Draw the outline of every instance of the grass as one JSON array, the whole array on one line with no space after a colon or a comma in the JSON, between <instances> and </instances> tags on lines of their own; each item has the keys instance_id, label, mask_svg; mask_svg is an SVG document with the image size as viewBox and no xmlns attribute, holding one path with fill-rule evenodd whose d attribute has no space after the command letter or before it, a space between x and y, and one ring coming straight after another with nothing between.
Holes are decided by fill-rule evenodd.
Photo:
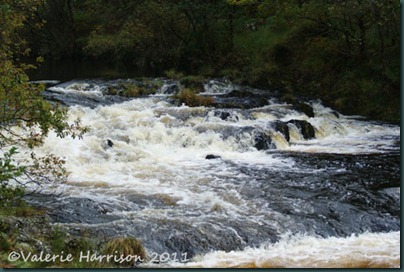
<instances>
[{"instance_id":1,"label":"grass","mask_svg":"<svg viewBox=\"0 0 404 272\"><path fill-rule=\"evenodd\" d=\"M130 260L129 259L125 260L120 260L114 263L119 266L131 266L135 264L136 259L142 261L146 260L146 253L141 242L133 237L121 237L112 239L106 243L102 249L102 253L108 255L113 255L118 257L121 256L127 257L132 255L134 259Z\"/></svg>"}]
</instances>

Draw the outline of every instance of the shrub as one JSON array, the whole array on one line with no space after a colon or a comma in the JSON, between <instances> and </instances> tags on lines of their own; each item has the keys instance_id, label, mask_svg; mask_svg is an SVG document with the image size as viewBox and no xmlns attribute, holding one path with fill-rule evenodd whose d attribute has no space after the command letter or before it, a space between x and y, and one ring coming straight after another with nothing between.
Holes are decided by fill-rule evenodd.
<instances>
[{"instance_id":1,"label":"shrub","mask_svg":"<svg viewBox=\"0 0 404 272\"><path fill-rule=\"evenodd\" d=\"M203 90L204 77L200 76L187 76L180 79L180 82L184 87L199 90Z\"/></svg>"}]
</instances>

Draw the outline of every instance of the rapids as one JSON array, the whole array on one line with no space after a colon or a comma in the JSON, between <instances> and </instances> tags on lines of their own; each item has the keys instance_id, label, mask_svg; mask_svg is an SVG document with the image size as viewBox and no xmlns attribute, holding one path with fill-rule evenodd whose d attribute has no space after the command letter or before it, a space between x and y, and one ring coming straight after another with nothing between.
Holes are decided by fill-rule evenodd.
<instances>
[{"instance_id":1,"label":"rapids","mask_svg":"<svg viewBox=\"0 0 404 272\"><path fill-rule=\"evenodd\" d=\"M242 108L190 107L173 103L167 91L176 83L164 81L157 94L132 99L104 94L108 86L117 86L124 80L75 80L50 86L43 94L46 98L69 106L69 120L81 119L83 124L91 127L91 131L81 140L61 139L52 134L37 151L40 155L52 153L67 160L66 167L71 173L67 184L43 187L44 196L34 195L27 198L31 203L48 207L54 223L68 227L73 234L86 229L99 236L129 235L139 238L149 252L186 254L192 260L186 264L173 263L169 266L204 267L398 267L400 258L399 240L400 220L400 126L365 120L357 116L344 116L323 105L318 101L306 101L313 109L314 117L309 117L275 95L266 97L268 103L263 107ZM243 87L219 80L206 82L204 95L212 96L217 99ZM305 137L302 127L312 127L316 137ZM204 159L210 154L221 157L211 160ZM266 91L248 89L259 95ZM112 147L107 144L109 140L113 143Z\"/></svg>"}]
</instances>

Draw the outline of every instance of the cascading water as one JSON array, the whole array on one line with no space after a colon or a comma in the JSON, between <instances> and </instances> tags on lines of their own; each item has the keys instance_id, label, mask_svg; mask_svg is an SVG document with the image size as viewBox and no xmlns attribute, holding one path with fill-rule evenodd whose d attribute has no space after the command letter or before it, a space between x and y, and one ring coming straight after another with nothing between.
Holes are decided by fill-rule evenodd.
<instances>
[{"instance_id":1,"label":"cascading water","mask_svg":"<svg viewBox=\"0 0 404 272\"><path fill-rule=\"evenodd\" d=\"M192 261L186 264L173 263L169 266L206 267L334 267L338 265L352 267L398 267L400 262L399 236L400 222L400 126L366 121L336 113L319 102L310 102L315 117L309 117L276 97L267 97L266 106L233 108L207 107L192 107L170 104L169 93L180 85L174 82L167 82L153 95L132 99L104 94L107 87L119 85L121 81L105 81L90 80L68 82L51 87L44 93L45 97L68 105L71 121L79 117L91 130L82 140L60 139L51 134L37 153L51 153L66 159L66 167L71 173L67 184L45 187L44 191L54 195L39 198L30 197L29 201L52 208L51 215L55 223L68 227L72 233L81 229L88 229L95 235L113 236L128 235L139 238L149 252L186 254ZM210 81L205 84L205 95L214 95L218 100L226 96L227 102L232 91L239 91L241 87L222 81ZM250 90L259 95L259 90Z\"/></svg>"}]
</instances>

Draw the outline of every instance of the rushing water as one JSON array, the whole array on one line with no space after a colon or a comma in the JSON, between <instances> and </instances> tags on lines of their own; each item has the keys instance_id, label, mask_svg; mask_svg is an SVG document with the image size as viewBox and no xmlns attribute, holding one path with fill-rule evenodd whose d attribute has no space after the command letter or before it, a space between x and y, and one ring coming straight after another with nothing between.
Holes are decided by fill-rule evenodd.
<instances>
[{"instance_id":1,"label":"rushing water","mask_svg":"<svg viewBox=\"0 0 404 272\"><path fill-rule=\"evenodd\" d=\"M105 95L104 89L120 81L81 80L62 83L49 88L43 95L48 98L69 105L69 119L79 118L92 129L82 140L60 139L51 134L37 153L53 153L67 160L66 168L72 173L67 184L45 187L43 192L53 192L54 196L31 198L32 202L52 207L51 215L54 221L77 232L81 229L91 230L94 235L107 236L129 235L139 238L149 252L186 254L192 260L186 264L172 263L165 265L185 267L400 267L400 126L362 120L358 117L340 115L316 101L310 101L315 117L309 117L278 98L269 98L266 106L247 109L175 106L164 93L175 83L167 82L156 95L132 99ZM205 95L212 95L217 99L239 87L221 81L211 81L205 85ZM314 127L315 137L305 137L298 122L290 120L305 120ZM207 160L206 155L215 155L215 159Z\"/></svg>"}]
</instances>

